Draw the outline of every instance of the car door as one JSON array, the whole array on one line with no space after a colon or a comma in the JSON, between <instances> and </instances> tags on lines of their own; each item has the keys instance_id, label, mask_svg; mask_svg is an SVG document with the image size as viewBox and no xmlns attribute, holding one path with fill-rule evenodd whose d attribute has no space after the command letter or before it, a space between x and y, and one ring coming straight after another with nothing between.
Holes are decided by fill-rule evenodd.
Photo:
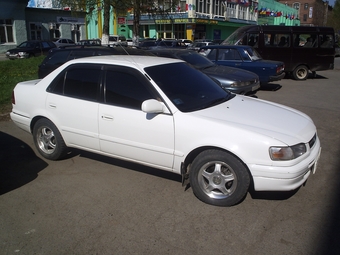
<instances>
[{"instance_id":1,"label":"car door","mask_svg":"<svg viewBox=\"0 0 340 255\"><path fill-rule=\"evenodd\" d=\"M99 151L98 126L98 112L101 69L101 65L87 64L80 64L71 66L55 78L47 89L48 95L46 99L46 107L50 115L49 117L59 128L66 143L75 147Z\"/></svg>"},{"instance_id":2,"label":"car door","mask_svg":"<svg viewBox=\"0 0 340 255\"><path fill-rule=\"evenodd\" d=\"M120 158L132 160L165 169L171 169L173 164L174 152L174 126L173 117L170 112L159 114L147 114L141 110L141 106L142 102L148 99L160 99L159 95L154 89L148 79L138 71L132 68L124 67L109 67L105 72L105 76L104 103L99 106L99 137L101 149L104 153L108 153Z\"/></svg>"}]
</instances>

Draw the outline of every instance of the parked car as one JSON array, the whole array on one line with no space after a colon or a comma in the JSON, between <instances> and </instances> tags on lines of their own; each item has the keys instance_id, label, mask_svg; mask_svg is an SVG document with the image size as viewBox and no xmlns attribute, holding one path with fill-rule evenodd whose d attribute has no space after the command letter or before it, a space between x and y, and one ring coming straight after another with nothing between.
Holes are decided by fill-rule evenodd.
<instances>
[{"instance_id":1,"label":"parked car","mask_svg":"<svg viewBox=\"0 0 340 255\"><path fill-rule=\"evenodd\" d=\"M128 46L128 43L126 37L122 35L110 35L109 38L109 46L113 47L114 46Z\"/></svg>"},{"instance_id":2,"label":"parked car","mask_svg":"<svg viewBox=\"0 0 340 255\"><path fill-rule=\"evenodd\" d=\"M261 84L265 84L269 82L276 81L283 79L285 75L284 68L284 63L280 61L265 60L259 55L255 49L250 46L244 45L214 45L210 46L206 46L201 48L199 52L205 55L209 59L218 65L222 65L239 68L250 71L255 73L259 76Z\"/></svg>"},{"instance_id":3,"label":"parked car","mask_svg":"<svg viewBox=\"0 0 340 255\"><path fill-rule=\"evenodd\" d=\"M86 39L82 40L81 39L78 43L77 41L77 45L91 45L100 46L101 44L101 40L99 39Z\"/></svg>"},{"instance_id":4,"label":"parked car","mask_svg":"<svg viewBox=\"0 0 340 255\"><path fill-rule=\"evenodd\" d=\"M197 51L199 51L202 47L212 45L213 45L217 44L212 41L214 40L198 39L196 40L192 43L192 44L187 47L187 49Z\"/></svg>"},{"instance_id":5,"label":"parked car","mask_svg":"<svg viewBox=\"0 0 340 255\"><path fill-rule=\"evenodd\" d=\"M250 95L254 95L260 87L259 77L254 73L243 70L236 68L224 66L217 65L205 57L198 53L194 51L190 50L173 48L157 48L159 49L150 50L150 52L157 56L173 58L177 59L181 59L185 61L193 66L197 69L203 72L219 82L222 87L227 90L239 94Z\"/></svg>"},{"instance_id":6,"label":"parked car","mask_svg":"<svg viewBox=\"0 0 340 255\"><path fill-rule=\"evenodd\" d=\"M75 42L73 40L65 38L56 38L52 40L55 44L57 47L66 46L75 45Z\"/></svg>"},{"instance_id":7,"label":"parked car","mask_svg":"<svg viewBox=\"0 0 340 255\"><path fill-rule=\"evenodd\" d=\"M139 45L138 47L142 49L149 49L156 46L156 39L144 39L139 41Z\"/></svg>"},{"instance_id":8,"label":"parked car","mask_svg":"<svg viewBox=\"0 0 340 255\"><path fill-rule=\"evenodd\" d=\"M174 39L165 39L163 40L157 40L154 47L160 47L177 48L186 48L187 46L184 42Z\"/></svg>"},{"instance_id":9,"label":"parked car","mask_svg":"<svg viewBox=\"0 0 340 255\"><path fill-rule=\"evenodd\" d=\"M11 118L17 126L33 134L33 140L37 150L46 159L57 160L68 154L72 147L172 172L181 175L184 185L188 180L195 195L205 203L220 206L232 206L242 201L250 187L257 191L280 191L293 190L304 184L312 173L315 173L320 152L320 143L314 123L307 115L291 108L270 102L231 93L224 90L208 76L181 60L168 58L145 56L100 56L70 60L42 80L24 81L15 86L12 96L12 107Z\"/></svg>"},{"instance_id":10,"label":"parked car","mask_svg":"<svg viewBox=\"0 0 340 255\"><path fill-rule=\"evenodd\" d=\"M36 40L32 40L30 41L26 41L20 44L20 45L13 49L8 50L6 53L6 57L12 60L16 59L20 59L38 56L42 55L46 55L50 49L55 48L56 46L52 41Z\"/></svg>"},{"instance_id":11,"label":"parked car","mask_svg":"<svg viewBox=\"0 0 340 255\"><path fill-rule=\"evenodd\" d=\"M153 54L149 52L145 52L144 50L127 47L112 47L102 46L84 45L82 46L77 46L61 48L55 48L49 52L42 62L39 66L38 71L38 76L40 79L44 77L57 68L66 62L73 59L85 57L104 55L149 55L153 56Z\"/></svg>"},{"instance_id":12,"label":"parked car","mask_svg":"<svg viewBox=\"0 0 340 255\"><path fill-rule=\"evenodd\" d=\"M182 42L187 46L188 46L192 45L193 41L188 39L179 39L177 40Z\"/></svg>"}]
</instances>

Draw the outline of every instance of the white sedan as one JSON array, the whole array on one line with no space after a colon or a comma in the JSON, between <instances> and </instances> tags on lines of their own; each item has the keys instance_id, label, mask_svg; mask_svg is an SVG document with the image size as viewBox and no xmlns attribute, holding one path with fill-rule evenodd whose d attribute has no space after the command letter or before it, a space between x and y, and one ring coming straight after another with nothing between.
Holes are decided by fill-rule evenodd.
<instances>
[{"instance_id":1,"label":"white sedan","mask_svg":"<svg viewBox=\"0 0 340 255\"><path fill-rule=\"evenodd\" d=\"M219 206L231 206L237 204L245 197L250 186L256 191L286 191L296 189L305 183L310 174L315 172L321 149L315 125L308 116L296 110L270 102L225 92L217 83L201 72L193 68L181 60L146 56L101 56L73 60L66 63L41 80L28 81L17 84L13 93L13 109L10 116L16 125L33 134L34 143L41 155L50 160L59 160L73 147L125 160L131 161L180 174L184 184L188 180L196 196L206 203Z\"/></svg>"}]
</instances>

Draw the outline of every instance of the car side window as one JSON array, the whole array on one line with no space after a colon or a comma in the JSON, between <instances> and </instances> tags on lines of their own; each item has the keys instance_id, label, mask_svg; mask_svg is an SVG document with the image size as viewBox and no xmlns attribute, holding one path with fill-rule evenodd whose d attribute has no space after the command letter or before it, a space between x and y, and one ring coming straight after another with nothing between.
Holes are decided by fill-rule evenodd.
<instances>
[{"instance_id":1,"label":"car side window","mask_svg":"<svg viewBox=\"0 0 340 255\"><path fill-rule=\"evenodd\" d=\"M224 49L222 50L221 48L219 55L219 60L241 60L241 58L237 50L235 49Z\"/></svg>"},{"instance_id":2,"label":"car side window","mask_svg":"<svg viewBox=\"0 0 340 255\"><path fill-rule=\"evenodd\" d=\"M80 64L68 67L64 72L60 73L47 89L48 92L59 94L70 97L92 101L98 101L99 97L101 73L101 65L85 64Z\"/></svg>"},{"instance_id":3,"label":"car side window","mask_svg":"<svg viewBox=\"0 0 340 255\"><path fill-rule=\"evenodd\" d=\"M207 56L206 57L210 60L215 61L216 59L216 55L218 51L217 49L211 49Z\"/></svg>"},{"instance_id":4,"label":"car side window","mask_svg":"<svg viewBox=\"0 0 340 255\"><path fill-rule=\"evenodd\" d=\"M154 99L158 98L155 92L151 87L151 85L143 75L136 71L130 68L116 67L118 68L110 68L106 71L104 99L105 103L118 106L123 107L141 110L141 106L143 101L150 99Z\"/></svg>"},{"instance_id":5,"label":"car side window","mask_svg":"<svg viewBox=\"0 0 340 255\"><path fill-rule=\"evenodd\" d=\"M50 48L50 44L49 46L48 42L44 42L43 40L42 44L42 48Z\"/></svg>"}]
</instances>

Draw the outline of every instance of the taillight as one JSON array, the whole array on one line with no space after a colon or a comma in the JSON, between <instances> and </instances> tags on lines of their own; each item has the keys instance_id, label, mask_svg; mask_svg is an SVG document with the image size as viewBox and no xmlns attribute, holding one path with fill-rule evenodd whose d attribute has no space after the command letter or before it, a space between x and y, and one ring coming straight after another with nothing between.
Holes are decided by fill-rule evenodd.
<instances>
[{"instance_id":1,"label":"taillight","mask_svg":"<svg viewBox=\"0 0 340 255\"><path fill-rule=\"evenodd\" d=\"M279 74L284 71L284 65L280 66L278 66L276 72L278 74Z\"/></svg>"},{"instance_id":2,"label":"taillight","mask_svg":"<svg viewBox=\"0 0 340 255\"><path fill-rule=\"evenodd\" d=\"M12 104L15 104L15 100L14 89L12 92Z\"/></svg>"}]
</instances>

